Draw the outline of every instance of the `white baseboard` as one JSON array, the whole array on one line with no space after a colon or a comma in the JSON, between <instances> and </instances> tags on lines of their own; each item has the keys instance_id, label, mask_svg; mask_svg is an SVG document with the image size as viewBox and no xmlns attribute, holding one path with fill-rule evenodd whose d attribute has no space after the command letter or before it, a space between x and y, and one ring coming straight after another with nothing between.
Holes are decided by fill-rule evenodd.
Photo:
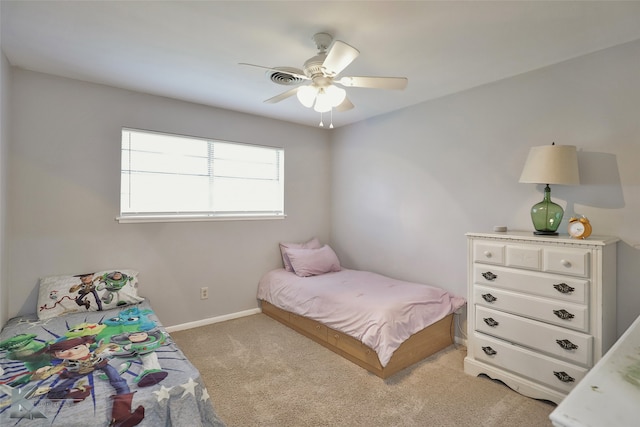
<instances>
[{"instance_id":1,"label":"white baseboard","mask_svg":"<svg viewBox=\"0 0 640 427\"><path fill-rule=\"evenodd\" d=\"M189 329L234 319L248 316L261 313L263 311L259 308L252 309L243 311L201 320L165 327L168 333ZM454 343L461 345L466 346L467 342L466 337L463 338L458 336L454 336Z\"/></svg>"},{"instance_id":2,"label":"white baseboard","mask_svg":"<svg viewBox=\"0 0 640 427\"><path fill-rule=\"evenodd\" d=\"M169 333L177 331L184 330L207 325L221 322L234 319L251 315L257 314L262 312L260 308L252 309L211 318L204 319L192 322L185 323L166 327L165 328Z\"/></svg>"}]
</instances>

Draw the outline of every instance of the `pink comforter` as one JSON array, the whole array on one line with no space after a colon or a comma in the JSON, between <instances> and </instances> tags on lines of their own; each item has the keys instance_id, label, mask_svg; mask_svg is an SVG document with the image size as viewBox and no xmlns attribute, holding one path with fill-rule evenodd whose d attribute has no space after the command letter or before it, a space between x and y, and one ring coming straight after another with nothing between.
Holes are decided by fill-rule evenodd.
<instances>
[{"instance_id":1,"label":"pink comforter","mask_svg":"<svg viewBox=\"0 0 640 427\"><path fill-rule=\"evenodd\" d=\"M432 286L397 280L370 272L344 269L338 272L333 272L311 277L300 277L281 268L267 273L261 278L258 288L258 299L264 300L280 308L320 322L329 327L347 334L359 340L376 351L382 366L386 366L395 350L412 335L460 308L465 302L465 298L457 297L440 288Z\"/></svg>"}]
</instances>

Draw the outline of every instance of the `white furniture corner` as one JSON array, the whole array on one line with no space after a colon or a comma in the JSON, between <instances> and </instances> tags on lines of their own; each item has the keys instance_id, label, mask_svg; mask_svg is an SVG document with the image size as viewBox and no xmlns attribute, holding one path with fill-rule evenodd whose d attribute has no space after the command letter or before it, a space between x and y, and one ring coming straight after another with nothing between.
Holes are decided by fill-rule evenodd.
<instances>
[{"instance_id":1,"label":"white furniture corner","mask_svg":"<svg viewBox=\"0 0 640 427\"><path fill-rule=\"evenodd\" d=\"M616 340L616 261L617 237L593 236L584 240L573 239L566 236L539 236L527 231L510 231L502 233L467 233L468 249L468 352L464 362L464 371L471 375L485 374L504 383L519 393L530 397L559 403L601 358Z\"/></svg>"},{"instance_id":2,"label":"white furniture corner","mask_svg":"<svg viewBox=\"0 0 640 427\"><path fill-rule=\"evenodd\" d=\"M588 427L635 426L640 425L640 316L634 322L606 354L550 415L551 422L558 427Z\"/></svg>"}]
</instances>

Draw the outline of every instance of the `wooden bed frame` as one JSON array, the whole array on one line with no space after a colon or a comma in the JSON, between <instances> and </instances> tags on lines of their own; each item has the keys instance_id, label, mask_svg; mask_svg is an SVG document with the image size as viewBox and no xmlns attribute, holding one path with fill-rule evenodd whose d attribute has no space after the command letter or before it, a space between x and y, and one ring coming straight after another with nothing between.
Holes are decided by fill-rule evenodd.
<instances>
[{"instance_id":1,"label":"wooden bed frame","mask_svg":"<svg viewBox=\"0 0 640 427\"><path fill-rule=\"evenodd\" d=\"M376 352L356 339L326 326L318 322L281 309L261 299L261 305L263 313L300 333L365 369L383 379L387 378L423 359L447 347L453 343L453 313L411 336L394 352L388 364L384 368L380 363Z\"/></svg>"}]
</instances>

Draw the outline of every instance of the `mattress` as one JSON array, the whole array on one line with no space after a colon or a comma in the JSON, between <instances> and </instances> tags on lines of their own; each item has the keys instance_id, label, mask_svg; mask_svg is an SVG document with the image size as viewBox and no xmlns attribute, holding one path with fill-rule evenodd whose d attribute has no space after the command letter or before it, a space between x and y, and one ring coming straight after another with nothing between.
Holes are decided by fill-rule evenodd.
<instances>
[{"instance_id":1,"label":"mattress","mask_svg":"<svg viewBox=\"0 0 640 427\"><path fill-rule=\"evenodd\" d=\"M0 426L85 426L89 425L144 426L223 426L213 407L210 397L199 373L176 345L158 320L147 301L138 304L102 311L79 312L39 321L35 315L11 319L0 333Z\"/></svg>"},{"instance_id":2,"label":"mattress","mask_svg":"<svg viewBox=\"0 0 640 427\"><path fill-rule=\"evenodd\" d=\"M283 269L278 269L267 272L259 281L257 297L282 309L317 321L331 328L342 332L358 340L376 351L381 365L385 367L396 349L411 336L457 310L464 305L466 299L454 295L436 286L398 280L371 272L346 269L308 277L300 277Z\"/></svg>"}]
</instances>

